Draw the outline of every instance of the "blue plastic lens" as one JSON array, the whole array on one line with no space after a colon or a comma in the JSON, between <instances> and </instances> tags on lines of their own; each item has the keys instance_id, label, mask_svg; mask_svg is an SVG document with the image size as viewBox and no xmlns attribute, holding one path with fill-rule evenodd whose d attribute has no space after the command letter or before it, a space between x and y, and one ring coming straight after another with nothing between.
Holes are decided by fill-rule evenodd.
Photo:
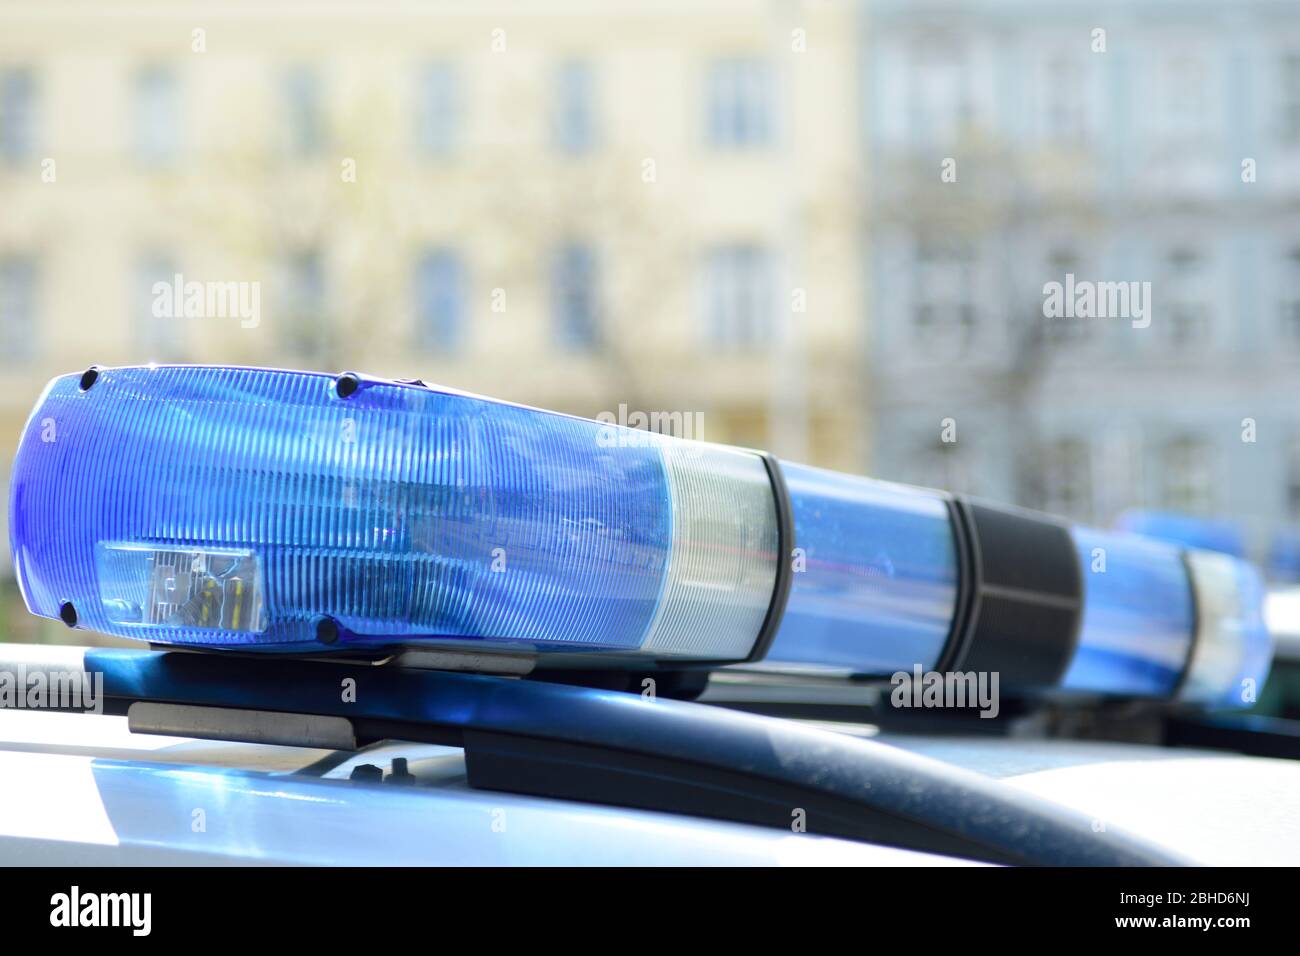
<instances>
[{"instance_id":1,"label":"blue plastic lens","mask_svg":"<svg viewBox=\"0 0 1300 956\"><path fill-rule=\"evenodd\" d=\"M1072 529L1084 582L1084 611L1077 649L1062 684L1067 689L1134 695L1162 696L1173 692L1185 666L1195 623L1195 607L1190 581L1179 549L1165 543L1136 536L1077 527Z\"/></svg>"},{"instance_id":2,"label":"blue plastic lens","mask_svg":"<svg viewBox=\"0 0 1300 956\"><path fill-rule=\"evenodd\" d=\"M315 642L320 618L333 618L348 644L378 644L416 639L483 640L595 650L651 649L662 655L746 657L769 605L775 565L775 521L766 471L758 455L682 442L668 453L658 435L412 385L361 379L345 398L331 375L243 369L163 367L105 369L86 391L76 375L53 381L24 431L12 483L11 524L16 570L29 607L54 618L72 601L80 624L105 633L171 643L274 646ZM715 577L729 585L721 602Z\"/></svg>"},{"instance_id":3,"label":"blue plastic lens","mask_svg":"<svg viewBox=\"0 0 1300 956\"><path fill-rule=\"evenodd\" d=\"M1264 588L1254 567L1222 551L1186 550L1168 542L1126 533L1107 533L1077 526L1073 531L1084 581L1084 613L1076 654L1061 684L1066 689L1118 695L1177 696L1210 706L1239 707L1253 703L1268 674L1271 662L1271 639L1263 620Z\"/></svg>"},{"instance_id":4,"label":"blue plastic lens","mask_svg":"<svg viewBox=\"0 0 1300 956\"><path fill-rule=\"evenodd\" d=\"M1293 584L1300 583L1300 534L1289 530L1282 530L1275 535L1269 549L1268 570L1270 579L1282 583Z\"/></svg>"},{"instance_id":5,"label":"blue plastic lens","mask_svg":"<svg viewBox=\"0 0 1300 956\"><path fill-rule=\"evenodd\" d=\"M1242 529L1233 522L1207 519L1179 513L1135 509L1122 513L1116 522L1117 529L1183 546L1226 553L1240 558L1246 553Z\"/></svg>"},{"instance_id":6,"label":"blue plastic lens","mask_svg":"<svg viewBox=\"0 0 1300 956\"><path fill-rule=\"evenodd\" d=\"M951 524L945 502L935 493L783 462L782 466L791 501L799 553L794 556L791 592L781 628L765 659L770 662L813 665L864 674L887 674L920 663L928 669L937 661L951 628L957 593L957 565Z\"/></svg>"}]
</instances>

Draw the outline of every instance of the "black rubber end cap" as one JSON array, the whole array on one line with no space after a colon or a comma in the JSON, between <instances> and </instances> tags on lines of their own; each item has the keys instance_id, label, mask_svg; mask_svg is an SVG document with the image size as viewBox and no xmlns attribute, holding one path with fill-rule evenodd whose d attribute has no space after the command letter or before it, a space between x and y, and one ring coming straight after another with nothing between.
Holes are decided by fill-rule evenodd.
<instances>
[{"instance_id":1,"label":"black rubber end cap","mask_svg":"<svg viewBox=\"0 0 1300 956\"><path fill-rule=\"evenodd\" d=\"M964 627L955 636L956 644L944 670L1000 672L1003 689L1038 689L1057 686L1074 655L1081 621L1084 595L1082 573L1069 526L1054 518L1018 509L958 497L954 501L968 550L965 574L973 593Z\"/></svg>"}]
</instances>

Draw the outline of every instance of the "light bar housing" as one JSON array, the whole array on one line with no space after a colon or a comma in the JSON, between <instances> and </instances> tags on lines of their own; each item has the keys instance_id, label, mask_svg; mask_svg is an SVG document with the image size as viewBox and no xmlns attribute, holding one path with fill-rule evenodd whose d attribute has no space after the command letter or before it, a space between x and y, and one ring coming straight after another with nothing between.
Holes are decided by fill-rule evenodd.
<instances>
[{"instance_id":1,"label":"light bar housing","mask_svg":"<svg viewBox=\"0 0 1300 956\"><path fill-rule=\"evenodd\" d=\"M32 612L100 632L165 645L262 652L378 654L401 646L530 656L539 667L678 668L742 663L862 677L926 670L997 670L1004 690L1158 697L1239 706L1250 702L1242 688L1263 683L1271 656L1258 577L1244 562L1131 535L1102 533L1013 508L776 461L765 453L674 438L426 385L361 376L228 367L149 366L95 369L53 380L40 398L22 436L11 483L11 544L21 591Z\"/></svg>"},{"instance_id":2,"label":"light bar housing","mask_svg":"<svg viewBox=\"0 0 1300 956\"><path fill-rule=\"evenodd\" d=\"M767 468L760 454L690 442L405 382L298 372L198 367L131 367L58 378L45 390L19 449L12 490L12 539L18 577L29 607L40 615L69 618L100 632L168 644L247 649L364 648L418 641L484 642L531 650L630 651L666 658L744 660L773 602L779 527Z\"/></svg>"}]
</instances>

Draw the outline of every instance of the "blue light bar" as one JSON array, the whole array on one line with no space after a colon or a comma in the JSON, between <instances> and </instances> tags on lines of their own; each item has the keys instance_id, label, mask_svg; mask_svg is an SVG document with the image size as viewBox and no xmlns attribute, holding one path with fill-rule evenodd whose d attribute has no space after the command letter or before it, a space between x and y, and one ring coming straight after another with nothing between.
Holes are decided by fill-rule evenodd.
<instances>
[{"instance_id":1,"label":"blue light bar","mask_svg":"<svg viewBox=\"0 0 1300 956\"><path fill-rule=\"evenodd\" d=\"M1068 527L1048 518L928 491L776 462L762 453L671 438L410 382L261 369L153 366L91 370L51 381L25 428L11 483L11 543L21 589L32 612L109 634L162 644L275 652L372 651L409 646L527 654L546 667L576 660L623 667L753 662L871 676L924 669L998 670L1005 688L1141 695L1240 706L1246 681L1262 685L1271 655L1257 576L1238 559L1139 538Z\"/></svg>"}]
</instances>

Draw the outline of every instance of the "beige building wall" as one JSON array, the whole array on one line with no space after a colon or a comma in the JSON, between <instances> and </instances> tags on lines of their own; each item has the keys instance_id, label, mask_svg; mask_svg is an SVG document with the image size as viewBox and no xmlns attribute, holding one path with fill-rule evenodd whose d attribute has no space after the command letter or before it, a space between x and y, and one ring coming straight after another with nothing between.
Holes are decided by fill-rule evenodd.
<instances>
[{"instance_id":1,"label":"beige building wall","mask_svg":"<svg viewBox=\"0 0 1300 956\"><path fill-rule=\"evenodd\" d=\"M38 265L30 341L16 354L0 356L0 469L7 469L24 419L47 378L90 365L174 361L356 370L425 380L590 416L619 408L700 413L706 439L755 445L831 467L860 471L866 442L862 401L863 305L858 13L847 1L803 2L464 3L222 2L23 3L0 0L0 69L27 68L35 79L32 155L17 162L0 160L0 255L31 256ZM773 259L773 333L756 346L728 348L709 340L706 267L709 251L725 243L761 246ZM758 59L771 71L775 134L770 145L719 149L705 133L711 64L730 58ZM138 262L157 249L173 259L187 280L259 282L261 314L255 329L229 317L155 319L142 304ZM557 344L549 267L554 248L570 238L597 250L601 347L576 353ZM463 338L454 352L420 347L412 264L429 244L457 248L465 267ZM571 58L587 62L593 75L596 141L579 156L555 148L551 128L556 69ZM459 130L445 156L422 155L415 137L419 70L431 60L449 64L457 78ZM329 136L317 155L303 159L286 153L283 77L295 64L318 70ZM153 68L175 75L176 155L153 166L138 157L138 77ZM305 347L292 347L282 261L303 248L320 250L323 305ZM159 322L168 322L174 345L158 346Z\"/></svg>"}]
</instances>

